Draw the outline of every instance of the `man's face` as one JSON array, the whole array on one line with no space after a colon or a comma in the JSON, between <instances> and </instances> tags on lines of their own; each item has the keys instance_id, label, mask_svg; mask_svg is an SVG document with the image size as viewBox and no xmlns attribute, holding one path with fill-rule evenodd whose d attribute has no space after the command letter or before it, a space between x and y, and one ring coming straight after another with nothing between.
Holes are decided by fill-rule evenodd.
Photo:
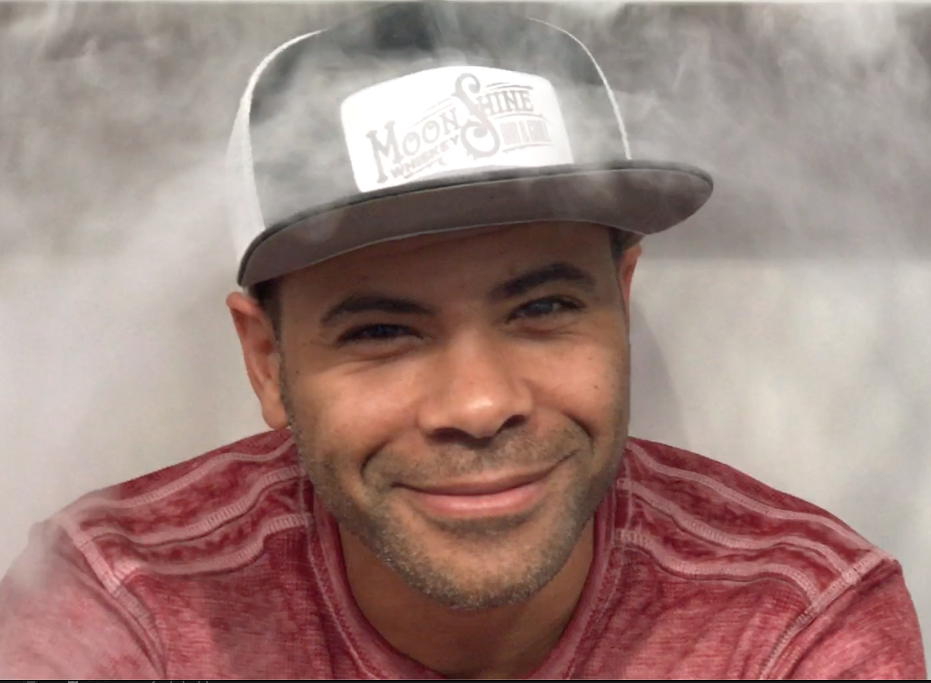
<instances>
[{"instance_id":1,"label":"man's face","mask_svg":"<svg viewBox=\"0 0 931 683\"><path fill-rule=\"evenodd\" d=\"M582 531L615 478L627 433L629 413L629 356L625 299L639 247L617 265L611 257L604 228L578 225L537 224L406 239L338 257L285 278L281 285L280 398L264 397L267 420L279 399L317 494L341 526L411 586L448 607L480 609L526 601L556 575L571 554Z\"/></svg>"}]
</instances>

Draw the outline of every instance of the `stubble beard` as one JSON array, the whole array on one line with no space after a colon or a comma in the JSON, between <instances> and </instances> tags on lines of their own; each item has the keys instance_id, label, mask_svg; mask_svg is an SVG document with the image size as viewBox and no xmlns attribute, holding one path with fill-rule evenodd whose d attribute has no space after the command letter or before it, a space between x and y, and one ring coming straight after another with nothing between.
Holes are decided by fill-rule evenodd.
<instances>
[{"instance_id":1,"label":"stubble beard","mask_svg":"<svg viewBox=\"0 0 931 683\"><path fill-rule=\"evenodd\" d=\"M515 548L506 537L526 521L518 517L487 521L444 524L444 532L462 539L469 548L487 548L494 561L486 564L494 570L478 577L475 572L463 572L440 557L435 556L391 513L387 496L378 496L377 503L364 509L348 496L340 482L340 453L335 450L321 451L308 431L303 430L282 372L281 394L291 432L303 467L321 501L343 530L353 534L377 559L390 568L408 585L420 593L453 610L476 611L522 603L534 596L558 574L572 554L584 529L615 482L627 433L626 404L619 406L611 449L613 455L595 476L588 479L574 478L570 483L560 510L545 511L554 519L541 542L532 547ZM580 428L559 441L575 445L576 457L593 458L592 442ZM534 453L525 453L511 462L526 462L551 449L537 448Z\"/></svg>"}]
</instances>

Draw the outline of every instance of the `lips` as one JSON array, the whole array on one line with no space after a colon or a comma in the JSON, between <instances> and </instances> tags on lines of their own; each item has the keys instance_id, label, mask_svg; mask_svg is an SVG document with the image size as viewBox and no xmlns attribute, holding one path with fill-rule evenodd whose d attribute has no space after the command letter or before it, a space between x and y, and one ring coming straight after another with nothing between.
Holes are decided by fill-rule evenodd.
<instances>
[{"instance_id":1,"label":"lips","mask_svg":"<svg viewBox=\"0 0 931 683\"><path fill-rule=\"evenodd\" d=\"M409 492L409 500L428 517L464 520L471 520L508 517L527 513L539 504L547 494L550 476L559 464L541 471L459 482L427 487L403 487Z\"/></svg>"},{"instance_id":2,"label":"lips","mask_svg":"<svg viewBox=\"0 0 931 683\"><path fill-rule=\"evenodd\" d=\"M408 487L418 492L432 495L455 496L468 496L493 495L533 483L545 477L554 467L550 467L546 470L530 474L513 475L504 477L499 477L492 480L480 480L449 484L435 487Z\"/></svg>"}]
</instances>

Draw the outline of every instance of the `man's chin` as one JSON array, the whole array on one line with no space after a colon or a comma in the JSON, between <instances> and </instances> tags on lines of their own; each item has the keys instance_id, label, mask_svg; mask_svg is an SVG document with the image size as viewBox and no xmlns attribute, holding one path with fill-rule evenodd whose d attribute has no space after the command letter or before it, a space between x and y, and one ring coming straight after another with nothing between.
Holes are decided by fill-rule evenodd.
<instances>
[{"instance_id":1,"label":"man's chin","mask_svg":"<svg viewBox=\"0 0 931 683\"><path fill-rule=\"evenodd\" d=\"M559 566L550 572L544 572L542 566L522 567L511 564L507 566L489 566L486 562L483 566L457 567L455 571L440 566L425 572L423 566L414 571L400 571L401 578L411 587L432 600L449 609L457 611L478 611L504 607L525 602L541 591L559 572ZM475 580L478 576L484 577L480 583Z\"/></svg>"},{"instance_id":2,"label":"man's chin","mask_svg":"<svg viewBox=\"0 0 931 683\"><path fill-rule=\"evenodd\" d=\"M381 546L377 555L410 587L450 609L472 611L489 609L525 602L535 595L560 573L579 543L585 524L566 524L565 519L556 520L540 513L476 520L421 520L402 534L406 541ZM390 534L397 542L401 535Z\"/></svg>"}]
</instances>

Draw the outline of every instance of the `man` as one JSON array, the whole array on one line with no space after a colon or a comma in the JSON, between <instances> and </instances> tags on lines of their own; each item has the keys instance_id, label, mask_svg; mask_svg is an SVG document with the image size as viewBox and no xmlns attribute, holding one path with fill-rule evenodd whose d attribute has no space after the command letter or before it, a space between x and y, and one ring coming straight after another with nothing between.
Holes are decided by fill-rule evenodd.
<instances>
[{"instance_id":1,"label":"man","mask_svg":"<svg viewBox=\"0 0 931 683\"><path fill-rule=\"evenodd\" d=\"M629 299L642 236L670 228L698 210L712 192L708 176L687 166L633 161L617 105L597 64L577 39L555 28L480 5L394 4L281 46L256 69L243 98L230 146L242 255L238 291L227 298L251 383L271 430L174 467L86 496L35 530L29 548L0 586L0 657L7 677L150 678L917 678L925 676L917 619L897 563L829 514L698 455L629 437Z\"/></svg>"}]
</instances>

